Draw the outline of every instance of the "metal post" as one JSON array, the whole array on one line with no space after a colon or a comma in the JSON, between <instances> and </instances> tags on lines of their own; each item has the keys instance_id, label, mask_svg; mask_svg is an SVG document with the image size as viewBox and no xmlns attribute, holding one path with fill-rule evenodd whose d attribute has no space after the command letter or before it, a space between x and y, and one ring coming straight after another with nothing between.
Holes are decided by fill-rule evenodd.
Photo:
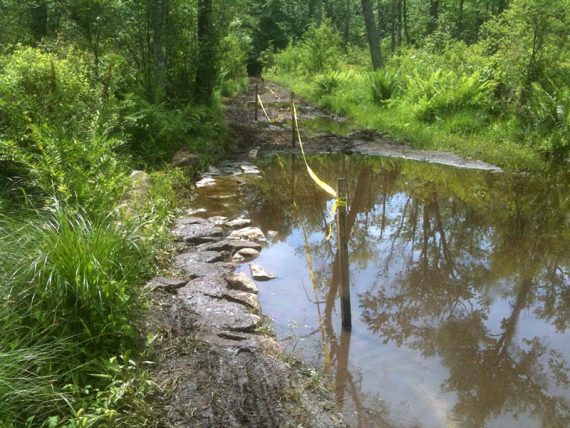
<instances>
[{"instance_id":1,"label":"metal post","mask_svg":"<svg viewBox=\"0 0 570 428\"><path fill-rule=\"evenodd\" d=\"M337 183L338 205L337 209L338 229L338 240L337 244L338 248L340 264L340 277L341 285L340 289L341 307L342 329L350 331L352 327L351 316L351 310L349 280L348 234L346 222L347 210L347 186L345 178L339 178Z\"/></svg>"},{"instance_id":2,"label":"metal post","mask_svg":"<svg viewBox=\"0 0 570 428\"><path fill-rule=\"evenodd\" d=\"M255 119L256 123L258 121L258 117L259 97L259 86L257 83L255 86Z\"/></svg>"},{"instance_id":3,"label":"metal post","mask_svg":"<svg viewBox=\"0 0 570 428\"><path fill-rule=\"evenodd\" d=\"M293 92L292 91L290 96L291 102L291 109L292 129L292 138L291 143L292 147L295 147L296 143L297 135L296 120L294 112L294 109L295 93Z\"/></svg>"}]
</instances>

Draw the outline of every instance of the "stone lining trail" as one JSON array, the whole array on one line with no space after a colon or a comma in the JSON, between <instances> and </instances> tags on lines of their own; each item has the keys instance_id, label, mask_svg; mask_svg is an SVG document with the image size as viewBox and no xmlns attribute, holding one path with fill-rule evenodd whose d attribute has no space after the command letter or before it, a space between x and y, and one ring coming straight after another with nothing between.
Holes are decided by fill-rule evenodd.
<instances>
[{"instance_id":1,"label":"stone lining trail","mask_svg":"<svg viewBox=\"0 0 570 428\"><path fill-rule=\"evenodd\" d=\"M280 345L268 334L269 328L262 315L255 281L243 272L234 273L240 263L248 263L256 258L266 239L264 232L252 225L249 219L215 216L202 209L192 211L175 221L173 233L181 251L174 259L171 278L155 278L146 285L153 293L155 303L150 324L161 339L158 347L157 364L153 372L153 379L161 386L162 394L153 401L161 417L160 426L185 427L345 427L328 392L314 372L284 355ZM254 173L253 166L240 161L236 164L226 164L221 171L215 168L215 176L207 172L199 182L209 186L225 176L237 177Z\"/></svg>"}]
</instances>

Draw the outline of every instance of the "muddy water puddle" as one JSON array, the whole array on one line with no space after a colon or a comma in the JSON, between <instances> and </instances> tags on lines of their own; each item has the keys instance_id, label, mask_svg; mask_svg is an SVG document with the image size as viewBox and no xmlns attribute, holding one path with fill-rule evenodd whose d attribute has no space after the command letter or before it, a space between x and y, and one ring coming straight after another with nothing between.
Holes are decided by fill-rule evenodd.
<instances>
[{"instance_id":1,"label":"muddy water puddle","mask_svg":"<svg viewBox=\"0 0 570 428\"><path fill-rule=\"evenodd\" d=\"M570 427L570 331L570 173L521 176L469 170L386 158L354 156L310 158L311 167L330 184L345 172L349 185L350 265L353 324L352 334L341 333L338 297L338 261L335 239L325 240L331 199L310 182L300 158L276 157L258 163L263 177L221 177L215 186L202 188L195 204L209 209L209 215L246 216L265 231L278 231L277 237L270 239L256 262L279 278L259 284L263 312L272 319L275 332L283 346L311 366L321 369L352 427Z\"/></svg>"}]
</instances>

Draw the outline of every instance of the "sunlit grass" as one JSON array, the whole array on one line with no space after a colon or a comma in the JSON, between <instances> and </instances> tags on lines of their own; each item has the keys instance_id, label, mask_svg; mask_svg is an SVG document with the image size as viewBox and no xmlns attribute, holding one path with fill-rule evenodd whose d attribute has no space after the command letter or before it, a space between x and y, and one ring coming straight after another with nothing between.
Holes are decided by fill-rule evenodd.
<instances>
[{"instance_id":1,"label":"sunlit grass","mask_svg":"<svg viewBox=\"0 0 570 428\"><path fill-rule=\"evenodd\" d=\"M497 118L477 117L478 112L460 111L429 123L419 120L416 114L418 106L413 103L402 101L385 103L381 106L374 102L369 80L364 73L356 74L352 80L343 83L332 93L321 96L315 90L315 84L308 78L296 75L277 73L267 75L268 78L286 86L303 97L332 113L350 118L355 126L373 129L386 133L395 140L403 140L412 148L452 152L465 157L477 159L511 169L537 169L541 167L540 157L535 150L518 140L518 136L511 128L508 123Z\"/></svg>"}]
</instances>

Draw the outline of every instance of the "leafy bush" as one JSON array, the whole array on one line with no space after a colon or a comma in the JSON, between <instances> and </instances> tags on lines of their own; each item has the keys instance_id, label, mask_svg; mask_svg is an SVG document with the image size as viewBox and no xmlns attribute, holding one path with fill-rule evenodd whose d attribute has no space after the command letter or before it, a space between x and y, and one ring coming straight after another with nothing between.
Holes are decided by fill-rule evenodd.
<instances>
[{"instance_id":1,"label":"leafy bush","mask_svg":"<svg viewBox=\"0 0 570 428\"><path fill-rule=\"evenodd\" d=\"M386 69L381 69L370 74L370 81L373 101L379 104L384 104L396 94L400 88L401 82L401 78L398 72L396 72Z\"/></svg>"},{"instance_id":2,"label":"leafy bush","mask_svg":"<svg viewBox=\"0 0 570 428\"><path fill-rule=\"evenodd\" d=\"M52 53L46 53L34 48L20 48L3 61L0 76L0 138L26 142L30 125L40 125L48 122L51 127L63 131L68 135L80 135L85 123L90 123L101 102L95 90L91 87L88 76L88 68L78 51L71 50L62 53L60 57Z\"/></svg>"},{"instance_id":3,"label":"leafy bush","mask_svg":"<svg viewBox=\"0 0 570 428\"><path fill-rule=\"evenodd\" d=\"M444 71L438 70L425 79L416 74L407 79L407 97L418 102L416 114L419 119L426 122L432 122L441 117L461 110L472 109L479 109L484 111L489 108L492 101L493 82L482 79L480 73L476 72L470 75L456 73L451 70Z\"/></svg>"},{"instance_id":4,"label":"leafy bush","mask_svg":"<svg viewBox=\"0 0 570 428\"><path fill-rule=\"evenodd\" d=\"M275 55L270 55L268 51L264 56L266 65L273 63L277 71L281 72L290 73L296 73L300 66L302 59L302 53L299 47L292 45L294 44L289 43L287 47Z\"/></svg>"},{"instance_id":5,"label":"leafy bush","mask_svg":"<svg viewBox=\"0 0 570 428\"><path fill-rule=\"evenodd\" d=\"M300 68L308 75L325 72L337 68L341 58L341 38L330 22L325 20L320 26L311 26L305 33L299 46L301 57Z\"/></svg>"},{"instance_id":6,"label":"leafy bush","mask_svg":"<svg viewBox=\"0 0 570 428\"><path fill-rule=\"evenodd\" d=\"M539 150L548 156L563 157L570 151L570 90L564 87L558 88L553 88L549 91L539 84L535 83L532 87L531 97L527 106L523 113L523 117L526 129L537 134L539 141Z\"/></svg>"},{"instance_id":7,"label":"leafy bush","mask_svg":"<svg viewBox=\"0 0 570 428\"><path fill-rule=\"evenodd\" d=\"M318 75L315 78L315 82L317 89L315 94L319 97L332 94L342 84L350 80L352 76L352 73L335 71L329 71L329 72Z\"/></svg>"},{"instance_id":8,"label":"leafy bush","mask_svg":"<svg viewBox=\"0 0 570 428\"><path fill-rule=\"evenodd\" d=\"M124 167L115 155L115 151L123 142L98 134L95 130L82 141L68 136L60 130L43 125L31 125L27 144L19 144L13 141L0 141L0 160L11 164L17 173L25 178L27 186L42 195L52 197L62 202L67 202L86 207L92 212L107 212L119 198L123 191L125 183Z\"/></svg>"},{"instance_id":9,"label":"leafy bush","mask_svg":"<svg viewBox=\"0 0 570 428\"><path fill-rule=\"evenodd\" d=\"M247 86L247 69L246 64L248 56L251 50L251 39L248 35L244 33L240 27L240 22L236 20L231 27L232 32L223 39L220 50L221 50L219 65L219 76L221 84L222 94L228 96L232 96L239 91L245 89L244 80Z\"/></svg>"}]
</instances>

